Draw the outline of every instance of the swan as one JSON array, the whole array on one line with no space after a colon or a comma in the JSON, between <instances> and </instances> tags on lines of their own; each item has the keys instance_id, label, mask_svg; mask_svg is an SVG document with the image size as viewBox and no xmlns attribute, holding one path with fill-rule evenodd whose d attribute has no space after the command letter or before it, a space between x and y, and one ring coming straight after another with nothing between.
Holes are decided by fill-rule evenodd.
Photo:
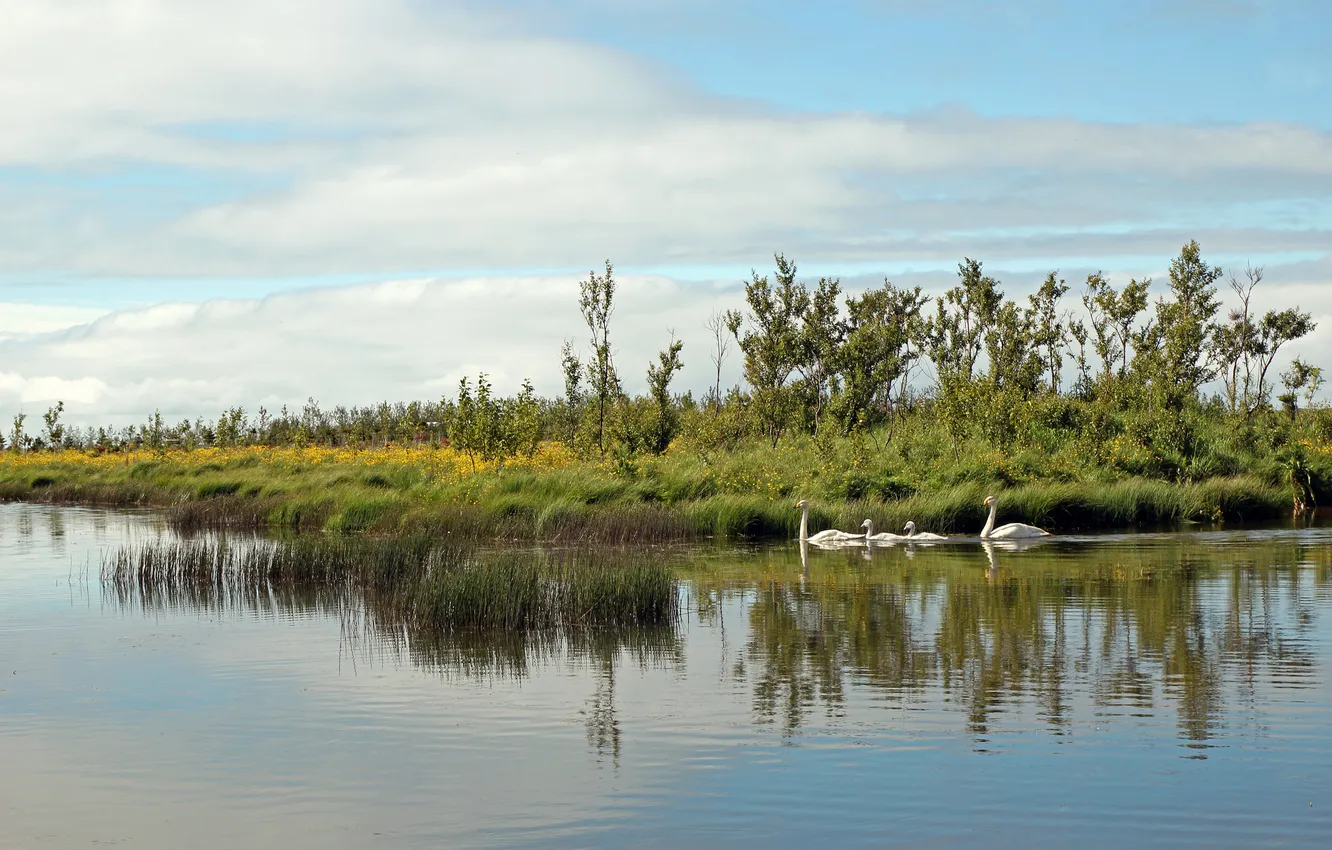
<instances>
[{"instance_id":1,"label":"swan","mask_svg":"<svg viewBox=\"0 0 1332 850\"><path fill-rule=\"evenodd\" d=\"M946 536L928 532L917 532L914 521L909 521L904 528L905 533L905 539L912 541L925 541L946 540Z\"/></svg>"},{"instance_id":2,"label":"swan","mask_svg":"<svg viewBox=\"0 0 1332 850\"><path fill-rule=\"evenodd\" d=\"M1004 539L1020 539L1050 536L1050 532L1031 525L1020 523L1011 523L994 528L997 510L997 499L993 496L987 496L983 504L989 507L989 518L980 534L981 540Z\"/></svg>"},{"instance_id":3,"label":"swan","mask_svg":"<svg viewBox=\"0 0 1332 850\"><path fill-rule=\"evenodd\" d=\"M903 539L902 535L898 535L887 532L875 533L873 521L867 518L863 522L861 527L865 530L864 539L868 542L894 542Z\"/></svg>"},{"instance_id":4,"label":"swan","mask_svg":"<svg viewBox=\"0 0 1332 850\"><path fill-rule=\"evenodd\" d=\"M832 544L852 541L865 540L865 534L854 534L834 529L829 529L821 531L812 536L808 535L808 526L809 504L808 500L800 500L794 507L802 510L799 539L815 544Z\"/></svg>"}]
</instances>

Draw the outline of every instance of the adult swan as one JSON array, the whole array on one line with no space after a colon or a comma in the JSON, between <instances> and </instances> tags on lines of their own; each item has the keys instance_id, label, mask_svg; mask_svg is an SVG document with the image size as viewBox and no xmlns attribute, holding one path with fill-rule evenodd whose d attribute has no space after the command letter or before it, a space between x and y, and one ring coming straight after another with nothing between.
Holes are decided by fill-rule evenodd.
<instances>
[{"instance_id":1,"label":"adult swan","mask_svg":"<svg viewBox=\"0 0 1332 850\"><path fill-rule=\"evenodd\" d=\"M1050 532L1031 525L1020 523L1011 523L995 528L997 501L994 496L989 496L984 499L984 504L989 507L988 519L980 535L981 540L1008 539L1023 539L1050 536Z\"/></svg>"},{"instance_id":2,"label":"adult swan","mask_svg":"<svg viewBox=\"0 0 1332 850\"><path fill-rule=\"evenodd\" d=\"M802 511L799 538L814 544L824 544L837 543L858 540L865 540L865 534L858 535L834 529L827 529L812 536L808 536L809 501L801 500L794 506Z\"/></svg>"}]
</instances>

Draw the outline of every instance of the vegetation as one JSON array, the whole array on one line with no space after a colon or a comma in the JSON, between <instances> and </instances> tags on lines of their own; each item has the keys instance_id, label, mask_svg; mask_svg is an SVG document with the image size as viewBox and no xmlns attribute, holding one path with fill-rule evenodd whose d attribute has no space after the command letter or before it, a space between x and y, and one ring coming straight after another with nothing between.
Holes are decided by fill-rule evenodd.
<instances>
[{"instance_id":1,"label":"vegetation","mask_svg":"<svg viewBox=\"0 0 1332 850\"><path fill-rule=\"evenodd\" d=\"M1167 717L1173 710L1181 740L1200 754L1235 731L1219 719L1248 705L1255 680L1290 688L1318 687L1317 658L1307 637L1321 626L1310 600L1332 589L1332 554L1325 545L1295 536L1267 537L1258 542L1141 535L1107 545L1053 541L1019 552L946 546L810 552L806 565L793 548L683 553L668 560L687 587L688 615L705 625L735 627L732 615L744 618L726 675L751 699L753 720L795 734L820 712L842 710L852 689L866 688L893 705L942 690L977 740L991 736L1015 700L1034 702L1048 731L1065 733L1080 714L1073 697L1085 690L1094 711ZM589 743L615 753L616 665L684 665L683 632L674 613L660 623L584 629L590 618L575 619L561 629L478 630L475 616L435 622L410 602L426 542L409 539L394 547L354 538L326 538L286 547L206 543L140 546L113 554L104 565L113 602L150 610L321 611L343 616L344 636L376 654L386 646L448 676L522 675L551 655L583 657L598 682L587 712ZM593 565L583 554L503 556L492 565L455 547L433 554L447 569L497 570L505 563L575 570ZM626 587L645 574L635 555L597 562L597 570L622 570ZM511 623L526 596L507 601L501 594L494 602ZM459 593L454 607L479 612ZM383 581L402 571L410 581ZM545 613L535 621L568 621Z\"/></svg>"},{"instance_id":2,"label":"vegetation","mask_svg":"<svg viewBox=\"0 0 1332 850\"><path fill-rule=\"evenodd\" d=\"M1280 351L1315 328L1309 313L1294 309L1259 313L1260 268L1229 279L1235 307L1223 315L1217 290L1224 271L1204 262L1197 243L1188 243L1171 264L1165 291L1153 303L1150 279L1114 285L1099 273L1087 277L1075 312L1063 306L1072 287L1052 272L1023 304L1009 298L976 259L959 264L958 284L936 299L891 284L846 298L837 279L801 284L794 263L778 254L773 278L755 274L746 285L745 308L710 317L716 383L700 398L671 391L685 352L675 336L646 369L646 395L626 394L610 340L616 285L610 263L584 281L579 304L590 335L586 355L570 340L560 354L566 384L562 398L539 399L528 382L514 398L499 398L484 373L439 401L324 410L312 398L300 412L230 409L213 422L165 423L159 412L136 429L81 429L62 426L63 404L48 410L40 436L25 435L23 413L15 417L0 468L0 497L171 506L182 525L242 525L610 540L657 539L705 534L789 535L795 530L794 497L816 500L815 521L855 527L867 515L886 528L912 518L922 527L948 532L980 525L982 495L1001 490L1004 516L1059 528L1256 518L1303 512L1332 495L1332 411L1316 403L1322 370L1298 358L1281 371ZM723 392L720 375L733 343L743 362L744 385Z\"/></svg>"},{"instance_id":3,"label":"vegetation","mask_svg":"<svg viewBox=\"0 0 1332 850\"><path fill-rule=\"evenodd\" d=\"M458 544L442 546L424 537L391 538L303 538L286 541L259 541L237 544L216 537L177 542L152 542L123 548L105 557L102 578L125 598L137 597L150 606L159 598L215 599L251 590L258 596L287 591L323 591L332 599L352 602L353 596L368 599L379 619L416 634L462 631L561 629L595 626L639 627L673 625L676 614L676 581L668 569L639 557L605 560L583 553L546 554L505 552L479 555Z\"/></svg>"}]
</instances>

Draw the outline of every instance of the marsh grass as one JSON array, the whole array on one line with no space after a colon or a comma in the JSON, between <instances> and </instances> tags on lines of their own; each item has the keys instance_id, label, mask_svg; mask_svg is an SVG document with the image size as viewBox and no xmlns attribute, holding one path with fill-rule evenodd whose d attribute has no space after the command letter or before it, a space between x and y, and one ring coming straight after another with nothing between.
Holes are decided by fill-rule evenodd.
<instances>
[{"instance_id":1,"label":"marsh grass","mask_svg":"<svg viewBox=\"0 0 1332 850\"><path fill-rule=\"evenodd\" d=\"M396 538L330 537L234 542L219 537L169 542L156 541L125 547L106 555L101 574L122 601L141 600L146 605L194 602L205 605L253 604L276 594L305 599L312 605L349 604L359 595L379 618L418 634L469 631L560 630L593 626L654 627L674 624L677 611L677 584L667 566L646 556L581 551L555 552L480 552L466 546L444 545L422 534Z\"/></svg>"},{"instance_id":2,"label":"marsh grass","mask_svg":"<svg viewBox=\"0 0 1332 850\"><path fill-rule=\"evenodd\" d=\"M1140 476L1112 466L1081 466L1057 452L1029 448L1010 456L979 444L956 456L931 431L907 431L877 446L864 441L860 457L848 439L821 450L811 439L794 435L779 446L745 441L727 453L694 454L686 447L619 466L589 458L546 467L490 465L475 472L440 460L442 450L202 450L126 456L120 463L70 452L0 456L0 498L40 502L165 507L173 528L185 532L234 529L388 535L425 534L445 540L493 540L604 544L652 543L699 538L792 538L800 518L790 505L799 497L812 500L811 532L830 527L856 529L868 517L882 530L898 530L910 519L923 530L951 533L976 531L984 521L983 496L999 495L1001 520L1035 523L1056 531L1166 524L1270 519L1289 514L1293 503L1289 472L1271 462L1206 462L1192 483ZM1332 498L1332 448L1310 442L1311 485L1318 500Z\"/></svg>"}]
</instances>

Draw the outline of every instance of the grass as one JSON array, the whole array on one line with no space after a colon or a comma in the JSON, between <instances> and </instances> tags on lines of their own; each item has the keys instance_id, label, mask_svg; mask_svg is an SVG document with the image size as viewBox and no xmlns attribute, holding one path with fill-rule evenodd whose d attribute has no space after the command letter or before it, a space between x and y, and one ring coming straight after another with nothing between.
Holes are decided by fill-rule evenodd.
<instances>
[{"instance_id":1,"label":"grass","mask_svg":"<svg viewBox=\"0 0 1332 850\"><path fill-rule=\"evenodd\" d=\"M1058 531L1180 523L1271 519L1287 515L1293 502L1289 474L1275 457L1255 452L1244 462L1215 434L1193 480L1167 481L1121 468L1118 452L1133 454L1127 443L1108 449L1113 461L1083 464L1063 446L1044 451L1028 446L1009 455L981 442L953 453L937 433L921 431L878 442L845 440L825 445L796 435L775 446L753 439L721 454L696 451L683 442L661 457L640 457L626 464L578 458L558 445L545 445L535 457L472 467L470 459L451 449L214 448L102 455L79 452L0 454L0 499L165 508L177 529L269 529L393 535L424 534L443 539L490 539L623 544L709 537L790 538L797 533L798 515L790 506L799 497L813 501L811 531L829 527L852 529L869 517L883 530L898 530L910 519L923 530L951 533L978 530L984 520L983 497L992 493L1000 497L1000 521L1026 521ZM1332 499L1332 444L1310 441L1305 448L1319 499Z\"/></svg>"},{"instance_id":2,"label":"grass","mask_svg":"<svg viewBox=\"0 0 1332 850\"><path fill-rule=\"evenodd\" d=\"M377 618L416 633L553 630L593 626L654 627L674 624L677 611L676 581L666 566L643 557L593 555L585 552L546 553L512 552L480 554L465 546L443 545L422 535L398 538L348 537L298 538L286 541L254 540L237 544L221 538L145 543L118 549L105 557L101 576L125 600L137 598L150 605L178 600L251 600L279 593L289 596L304 595L317 605L358 593L371 602Z\"/></svg>"}]
</instances>

